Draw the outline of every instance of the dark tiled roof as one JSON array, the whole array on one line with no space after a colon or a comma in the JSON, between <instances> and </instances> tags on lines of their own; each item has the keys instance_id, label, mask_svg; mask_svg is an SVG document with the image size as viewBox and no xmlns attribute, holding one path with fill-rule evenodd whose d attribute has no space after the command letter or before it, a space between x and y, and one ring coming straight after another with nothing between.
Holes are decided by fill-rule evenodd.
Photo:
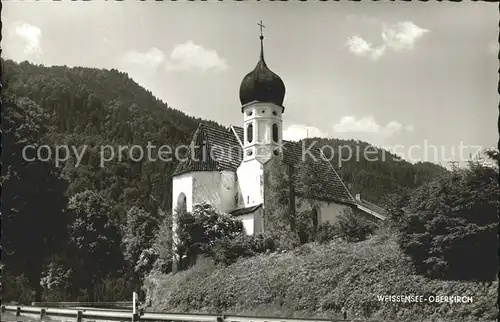
<instances>
[{"instance_id":1,"label":"dark tiled roof","mask_svg":"<svg viewBox=\"0 0 500 322\"><path fill-rule=\"evenodd\" d=\"M244 138L244 131L242 127L232 126L232 127L237 134L240 142L243 142Z\"/></svg>"},{"instance_id":2,"label":"dark tiled roof","mask_svg":"<svg viewBox=\"0 0 500 322\"><path fill-rule=\"evenodd\" d=\"M194 148L189 148L185 161L181 161L174 172L174 176L193 171L223 171L221 170L236 171L242 160L242 151L238 142L232 130L201 122L193 137L191 144Z\"/></svg>"},{"instance_id":3,"label":"dark tiled roof","mask_svg":"<svg viewBox=\"0 0 500 322\"><path fill-rule=\"evenodd\" d=\"M204 124L200 125L194 136L193 141L202 142L205 137L207 141L207 151L213 146L226 147L226 159L218 151L214 151L213 155L219 157L217 161L207 157L205 162L195 162L190 160L180 163L174 174L177 175L187 172L194 171L216 171L223 170L236 171L242 160L242 149L233 149L231 153L227 153L229 147L239 147L240 145L234 134L235 131L241 143L243 140L243 128L234 126L230 129L218 128L212 125ZM322 180L318 184L322 187L312 198L321 200L346 202L352 204L356 203L329 161L322 158L321 152L317 147L309 150L315 159L307 156L304 162L309 162L309 169L315 172L310 176ZM284 141L283 148L283 155L285 164L292 164L296 167L301 162L303 146L301 142ZM300 196L302 192L296 190L296 194ZM300 186L296 177L296 187ZM196 143L198 146L202 143ZM218 147L217 150L223 150Z\"/></svg>"},{"instance_id":4,"label":"dark tiled roof","mask_svg":"<svg viewBox=\"0 0 500 322\"><path fill-rule=\"evenodd\" d=\"M231 214L235 216L239 216L247 214L252 213L257 210L263 205L261 204L258 205L244 208L239 208L232 211Z\"/></svg>"},{"instance_id":5,"label":"dark tiled roof","mask_svg":"<svg viewBox=\"0 0 500 322\"><path fill-rule=\"evenodd\" d=\"M319 148L313 148L309 150L313 157L306 155L304 160L302 160L303 148L302 143L298 142L285 141L283 149L284 162L287 163L296 165L303 164L303 162L308 163L308 171L311 171L311 178L319 180L318 184L321 188L316 191L314 196L309 196L315 199L341 201L353 204L354 200L339 176L329 161L325 160ZM299 196L304 193L298 188L296 192ZM299 187L298 180L300 179L296 177L296 186Z\"/></svg>"}]
</instances>

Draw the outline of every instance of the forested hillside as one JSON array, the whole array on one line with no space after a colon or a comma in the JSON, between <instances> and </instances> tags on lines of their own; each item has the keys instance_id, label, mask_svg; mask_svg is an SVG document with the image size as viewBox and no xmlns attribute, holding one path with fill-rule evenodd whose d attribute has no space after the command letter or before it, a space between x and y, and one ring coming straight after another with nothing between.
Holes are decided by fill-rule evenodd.
<instances>
[{"instance_id":1,"label":"forested hillside","mask_svg":"<svg viewBox=\"0 0 500 322\"><path fill-rule=\"evenodd\" d=\"M396 192L402 189L412 189L417 187L430 180L437 175L447 171L440 165L428 162L420 162L413 164L402 159L396 155L386 150L372 146L369 143L355 140L348 140L320 138L310 138L306 140L305 146L307 147L314 142L314 146L322 149L326 158L330 159L337 171L344 181L350 186L350 190L352 194L360 193L363 198L383 205L388 194Z\"/></svg>"},{"instance_id":2,"label":"forested hillside","mask_svg":"<svg viewBox=\"0 0 500 322\"><path fill-rule=\"evenodd\" d=\"M166 176L173 171L176 162L134 162L129 160L119 163L109 163L102 170L98 164L100 145L131 145L136 144L146 148L148 141L157 146L166 145L175 146L189 142L191 136L200 121L168 106L132 80L127 74L112 70L103 70L87 68L49 67L38 66L25 62L18 64L11 61L3 61L3 72L6 91L18 97L26 97L39 105L48 116L48 131L46 139L54 145L61 144L76 146L87 145L91 147L78 168L73 167L74 160L69 160L62 171L69 181L68 196L88 189L101 191L123 210L132 203L154 213L160 205L169 207L170 196Z\"/></svg>"},{"instance_id":3,"label":"forested hillside","mask_svg":"<svg viewBox=\"0 0 500 322\"><path fill-rule=\"evenodd\" d=\"M117 287L121 287L126 300L129 296L127 272L132 271L140 251L135 247L133 255L119 247L127 231L142 229L150 231L160 216L158 208L169 210L171 201L170 175L175 168L177 162L150 162L146 159L135 162L125 155L121 161L116 158L101 167L99 163L101 146L136 145L146 147L149 141L154 146L168 145L174 148L181 144L187 144L201 119L192 117L170 107L131 79L127 74L118 71L64 66L44 67L24 62L19 64L9 60L2 60L3 89L2 94L2 214L5 220L2 244L5 264L12 284L10 290L15 290L14 284L28 283L41 297L40 279L46 291L53 285L68 283L67 294L60 295L64 300L85 289L90 296L103 298L96 289L89 290L89 285L112 289L107 300L121 300ZM436 165L427 163L413 165L406 162L397 162L388 157L386 161L371 162L353 159L334 165L347 184L351 184L353 193L359 192L369 200L379 201L389 193L399 189L414 188L445 169ZM88 146L79 166L75 166L76 160L73 155L58 168L50 162L23 162L22 149L29 144ZM331 146L347 145L364 147L369 143L331 139L320 139ZM96 276L88 276L89 270L95 272L96 267L103 271ZM18 293L9 293L4 298L21 298ZM97 277L107 281L104 286L98 283ZM116 261L109 261L110 256L116 256Z\"/></svg>"}]
</instances>

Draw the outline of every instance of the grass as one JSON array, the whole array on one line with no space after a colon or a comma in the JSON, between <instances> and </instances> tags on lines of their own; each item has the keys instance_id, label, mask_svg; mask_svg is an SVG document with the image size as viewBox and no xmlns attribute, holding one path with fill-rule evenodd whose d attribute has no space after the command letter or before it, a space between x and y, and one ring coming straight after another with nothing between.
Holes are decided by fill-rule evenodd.
<instances>
[{"instance_id":1,"label":"grass","mask_svg":"<svg viewBox=\"0 0 500 322\"><path fill-rule=\"evenodd\" d=\"M153 273L145 279L146 298L154 311L220 313L267 316L340 318L340 309L345 308L349 318L394 320L399 321L417 320L434 321L495 321L499 311L496 306L498 280L488 285L470 282L432 280L415 275L411 263L400 251L394 239L386 236L376 236L359 244L336 241L323 245L307 244L291 252L267 254L241 260L227 267L218 267L209 261L198 264L190 270L173 275ZM464 295L473 297L473 303L440 304L434 303L385 303L377 301L377 295Z\"/></svg>"}]
</instances>

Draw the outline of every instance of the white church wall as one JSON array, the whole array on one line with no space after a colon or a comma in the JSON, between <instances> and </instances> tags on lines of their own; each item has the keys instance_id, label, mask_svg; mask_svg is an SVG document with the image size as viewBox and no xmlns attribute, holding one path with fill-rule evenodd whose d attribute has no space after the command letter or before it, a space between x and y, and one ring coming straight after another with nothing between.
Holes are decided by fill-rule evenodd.
<instances>
[{"instance_id":1,"label":"white church wall","mask_svg":"<svg viewBox=\"0 0 500 322\"><path fill-rule=\"evenodd\" d=\"M318 209L318 222L321 223L326 222L335 223L338 219L339 215L344 211L351 209L351 207L346 205L333 202L321 201L314 201L318 206L317 211ZM309 202L304 202L302 198L297 198L297 204L296 211L300 212L312 209Z\"/></svg>"},{"instance_id":2,"label":"white church wall","mask_svg":"<svg viewBox=\"0 0 500 322\"><path fill-rule=\"evenodd\" d=\"M172 181L172 206L175 211L177 204L178 197L182 193L184 193L186 197L186 205L187 211L191 211L193 203L193 178L190 172L179 176L175 176Z\"/></svg>"},{"instance_id":3,"label":"white church wall","mask_svg":"<svg viewBox=\"0 0 500 322\"><path fill-rule=\"evenodd\" d=\"M235 216L235 218L242 221L243 225L244 228L247 235L252 235L263 232L264 225L263 224L263 208L261 207L252 213L247 214L238 216Z\"/></svg>"},{"instance_id":4,"label":"white church wall","mask_svg":"<svg viewBox=\"0 0 500 322\"><path fill-rule=\"evenodd\" d=\"M241 194L243 201L243 206L246 207L254 206L263 203L263 177L264 173L262 164L255 160L244 162L237 168L238 183L239 187L238 188Z\"/></svg>"},{"instance_id":5,"label":"white church wall","mask_svg":"<svg viewBox=\"0 0 500 322\"><path fill-rule=\"evenodd\" d=\"M347 211L351 209L351 207L346 205L336 203L332 202L328 203L329 202L321 202L320 207L320 223L325 222L335 223L343 212L343 211Z\"/></svg>"},{"instance_id":6,"label":"white church wall","mask_svg":"<svg viewBox=\"0 0 500 322\"><path fill-rule=\"evenodd\" d=\"M235 209L236 205L236 178L235 173L228 171L209 171L205 172L196 172L192 173L193 179L193 204L207 202L214 206L219 212L229 212Z\"/></svg>"},{"instance_id":7,"label":"white church wall","mask_svg":"<svg viewBox=\"0 0 500 322\"><path fill-rule=\"evenodd\" d=\"M222 204L221 211L228 213L234 210L237 206L237 201L236 199L238 191L237 180L237 176L235 172L229 171L222 171L221 174L220 189Z\"/></svg>"},{"instance_id":8,"label":"white church wall","mask_svg":"<svg viewBox=\"0 0 500 322\"><path fill-rule=\"evenodd\" d=\"M242 221L243 225L244 228L247 235L253 235L254 233L254 215L252 214L244 214L246 215L236 216L235 215L235 219Z\"/></svg>"}]
</instances>

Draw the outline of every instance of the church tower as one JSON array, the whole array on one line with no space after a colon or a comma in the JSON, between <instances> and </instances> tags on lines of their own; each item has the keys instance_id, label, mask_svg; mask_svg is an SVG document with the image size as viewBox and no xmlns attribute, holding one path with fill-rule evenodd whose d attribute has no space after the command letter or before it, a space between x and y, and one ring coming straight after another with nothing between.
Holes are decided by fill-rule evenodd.
<instances>
[{"instance_id":1,"label":"church tower","mask_svg":"<svg viewBox=\"0 0 500 322\"><path fill-rule=\"evenodd\" d=\"M241 110L243 114L243 160L237 171L240 182L240 191L245 207L255 206L263 203L263 165L273 158L282 158L282 115L284 111L283 102L285 94L285 86L281 78L270 70L265 61L264 56L262 28L262 21L259 25L261 29L260 42L260 58L255 68L243 78L239 91L240 101L242 105Z\"/></svg>"},{"instance_id":2,"label":"church tower","mask_svg":"<svg viewBox=\"0 0 500 322\"><path fill-rule=\"evenodd\" d=\"M247 74L242 81L240 88L240 100L242 105L244 136L243 148L244 150L243 162L255 160L265 163L273 157L277 157L281 156L282 131L282 115L284 111L283 102L285 94L285 85L279 76L274 73L268 68L264 58L262 27L264 26L260 22L261 31L260 42L261 47L260 58L254 70Z\"/></svg>"}]
</instances>

